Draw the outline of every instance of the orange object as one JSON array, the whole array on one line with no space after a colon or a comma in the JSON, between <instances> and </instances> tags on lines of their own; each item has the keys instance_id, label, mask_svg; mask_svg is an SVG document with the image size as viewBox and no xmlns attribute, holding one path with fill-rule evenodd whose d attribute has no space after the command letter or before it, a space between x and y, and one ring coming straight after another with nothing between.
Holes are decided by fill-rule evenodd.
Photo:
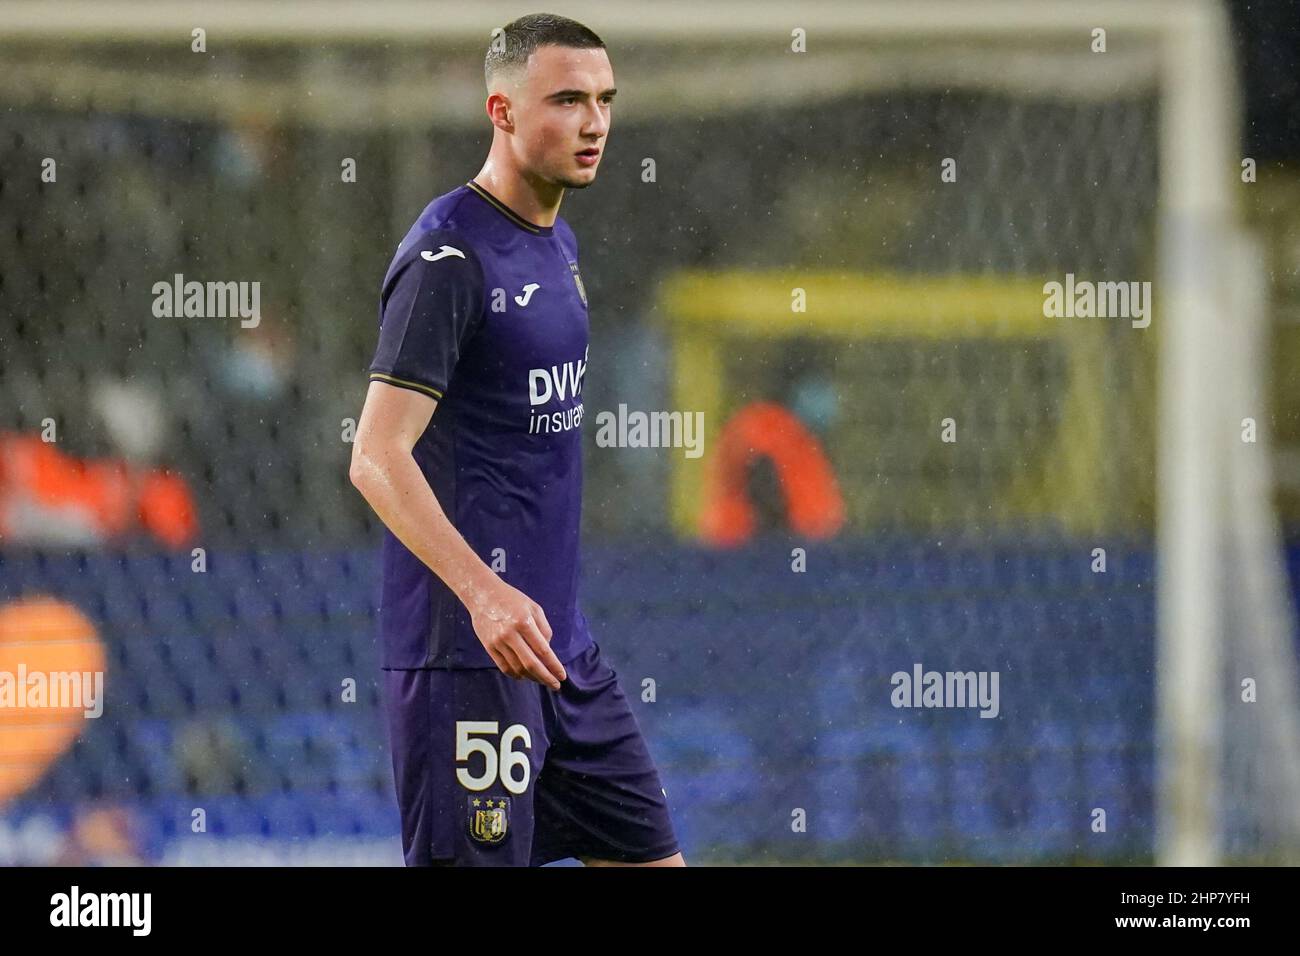
<instances>
[{"instance_id":1,"label":"orange object","mask_svg":"<svg viewBox=\"0 0 1300 956\"><path fill-rule=\"evenodd\" d=\"M147 473L143 478L139 492L139 515L142 525L156 537L171 548L179 548L196 537L198 533L198 522L195 507L184 478L162 470Z\"/></svg>"},{"instance_id":2,"label":"orange object","mask_svg":"<svg viewBox=\"0 0 1300 956\"><path fill-rule=\"evenodd\" d=\"M58 691L49 690L40 706L29 706L36 698L29 692L29 681L20 679L42 674L49 688L58 687L51 674L105 674L105 652L93 623L73 606L46 596L22 599L0 607L0 682L6 682L0 689L0 806L33 786L84 730L91 718L86 715L88 699L79 697L79 706L50 706L65 701ZM101 677L100 690L108 686Z\"/></svg>"},{"instance_id":3,"label":"orange object","mask_svg":"<svg viewBox=\"0 0 1300 956\"><path fill-rule=\"evenodd\" d=\"M717 546L738 546L753 536L756 522L753 505L748 496L746 484L749 464L762 455L771 460L783 492L789 526L796 534L815 539L831 538L844 524L845 508L832 467L816 437L789 410L774 402L754 402L742 408L723 426L706 484L701 530L706 541Z\"/></svg>"},{"instance_id":4,"label":"orange object","mask_svg":"<svg viewBox=\"0 0 1300 956\"><path fill-rule=\"evenodd\" d=\"M62 452L56 445L28 435L0 434L0 540L41 540L42 522L78 527L86 537L103 542L141 527L170 547L178 548L198 535L197 513L186 480L165 470L139 471L122 459L82 460Z\"/></svg>"}]
</instances>

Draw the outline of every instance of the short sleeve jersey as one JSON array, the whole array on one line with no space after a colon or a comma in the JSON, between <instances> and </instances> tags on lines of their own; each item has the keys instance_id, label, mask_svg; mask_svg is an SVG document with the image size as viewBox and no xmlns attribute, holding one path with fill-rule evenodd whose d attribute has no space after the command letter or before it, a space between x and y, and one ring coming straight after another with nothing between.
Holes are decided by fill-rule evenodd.
<instances>
[{"instance_id":1,"label":"short sleeve jersey","mask_svg":"<svg viewBox=\"0 0 1300 956\"><path fill-rule=\"evenodd\" d=\"M431 396L438 402L429 424L413 448L413 456L447 516L478 556L504 580L541 605L553 630L551 648L564 663L591 645L592 639L577 601L582 480L582 391L588 356L588 312L573 232L561 218L551 228L530 223L472 181L432 201L399 244L385 276L380 296L378 344L369 370L371 379ZM468 610L445 584L390 531L384 530L379 614L381 666L389 669L495 667L474 632Z\"/></svg>"}]
</instances>

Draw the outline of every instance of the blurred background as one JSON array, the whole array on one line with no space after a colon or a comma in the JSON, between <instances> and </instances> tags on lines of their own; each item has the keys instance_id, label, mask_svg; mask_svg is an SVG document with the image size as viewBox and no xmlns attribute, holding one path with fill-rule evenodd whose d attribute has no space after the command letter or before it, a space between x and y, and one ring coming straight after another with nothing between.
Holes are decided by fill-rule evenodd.
<instances>
[{"instance_id":1,"label":"blurred background","mask_svg":"<svg viewBox=\"0 0 1300 956\"><path fill-rule=\"evenodd\" d=\"M0 671L103 670L103 714L0 705L0 864L401 864L398 823L377 684L378 521L346 476L378 327L378 288L393 249L426 203L475 175L490 144L481 66L492 27L542 8L583 21L607 43L620 94L601 175L560 210L578 236L593 328L586 390L583 606L648 734L689 862L1127 862L1288 860L1299 845L1294 620L1300 499L1300 9L1293 2L1159 3L824 4L806 14L780 4L602 4L180 3L9 2L0 16ZM1066 278L1153 283L1153 322L1044 316L1044 284ZM891 674L924 670L999 673L1000 713L893 706ZM598 444L596 415L626 411L703 413L703 451ZM159 316L154 285L183 281L260 283L259 318Z\"/></svg>"}]
</instances>

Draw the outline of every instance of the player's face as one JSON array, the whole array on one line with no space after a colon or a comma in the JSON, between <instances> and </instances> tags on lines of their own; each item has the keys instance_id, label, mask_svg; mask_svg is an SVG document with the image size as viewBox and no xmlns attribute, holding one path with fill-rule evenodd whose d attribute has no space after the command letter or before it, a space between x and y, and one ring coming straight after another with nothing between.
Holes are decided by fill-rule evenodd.
<instances>
[{"instance_id":1,"label":"player's face","mask_svg":"<svg viewBox=\"0 0 1300 956\"><path fill-rule=\"evenodd\" d=\"M568 188L584 188L593 182L603 153L610 126L614 86L612 70L605 50L541 46L530 57L523 89L519 93L515 115L515 148L521 151L520 167L541 179Z\"/></svg>"}]
</instances>

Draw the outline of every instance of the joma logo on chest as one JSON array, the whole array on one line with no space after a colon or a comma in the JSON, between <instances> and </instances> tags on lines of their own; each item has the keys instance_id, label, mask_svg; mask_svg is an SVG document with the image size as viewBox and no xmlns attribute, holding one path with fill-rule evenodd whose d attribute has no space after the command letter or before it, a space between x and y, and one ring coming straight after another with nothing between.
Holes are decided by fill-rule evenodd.
<instances>
[{"instance_id":1,"label":"joma logo on chest","mask_svg":"<svg viewBox=\"0 0 1300 956\"><path fill-rule=\"evenodd\" d=\"M510 296L508 290L499 286L492 290L491 303L491 311L498 313L503 313L507 311L507 297L512 298L515 304L522 308L528 306L535 292L541 288L540 283L530 282L523 286L521 293Z\"/></svg>"}]
</instances>

